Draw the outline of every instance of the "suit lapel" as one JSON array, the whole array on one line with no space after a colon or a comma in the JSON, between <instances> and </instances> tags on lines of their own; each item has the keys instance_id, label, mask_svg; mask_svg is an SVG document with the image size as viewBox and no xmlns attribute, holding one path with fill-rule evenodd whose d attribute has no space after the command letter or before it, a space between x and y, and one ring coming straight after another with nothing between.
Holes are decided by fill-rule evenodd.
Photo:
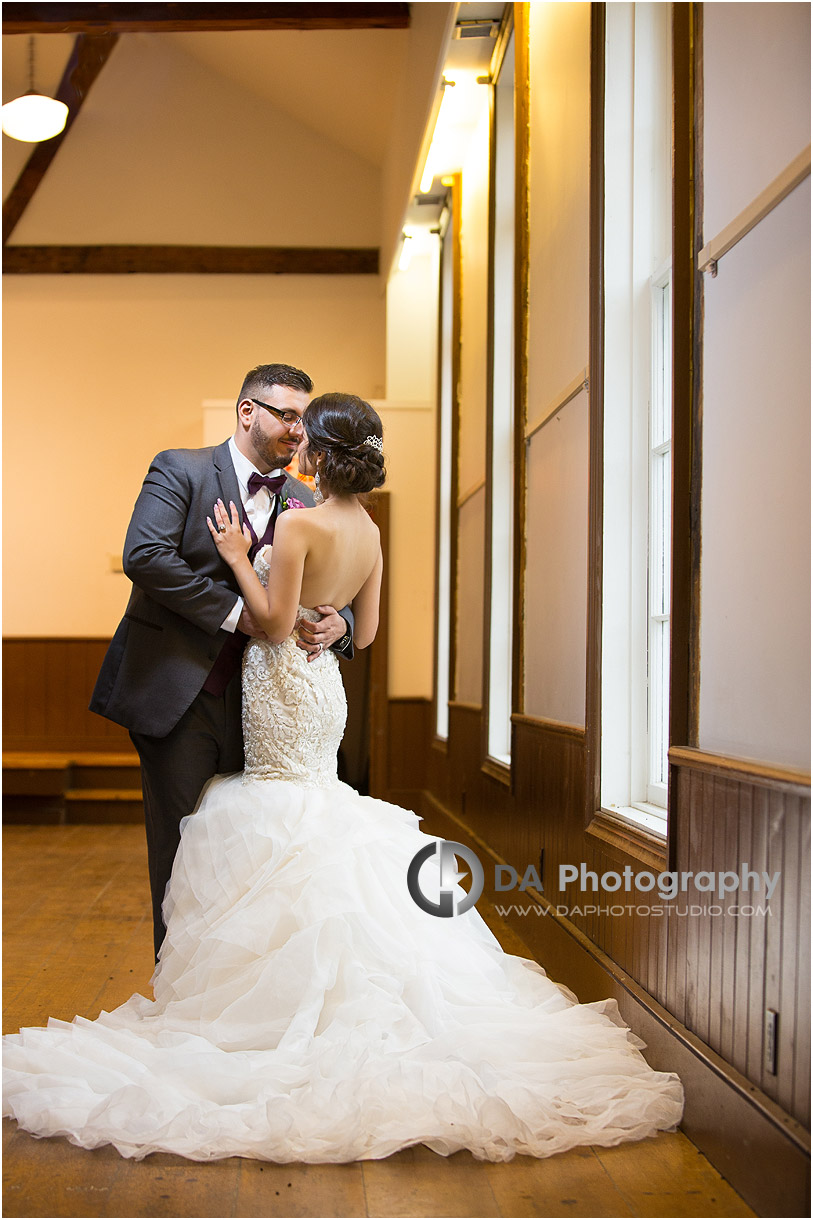
<instances>
[{"instance_id":1,"label":"suit lapel","mask_svg":"<svg viewBox=\"0 0 813 1220\"><path fill-rule=\"evenodd\" d=\"M244 510L239 485L230 452L228 440L213 449L213 463L216 469L222 499L227 508L231 500L237 506L239 518L242 524L244 517Z\"/></svg>"},{"instance_id":2,"label":"suit lapel","mask_svg":"<svg viewBox=\"0 0 813 1220\"><path fill-rule=\"evenodd\" d=\"M287 473L286 482L283 486L281 494L282 499L286 500L293 498L308 507L313 506L313 494L308 486L299 479Z\"/></svg>"}]
</instances>

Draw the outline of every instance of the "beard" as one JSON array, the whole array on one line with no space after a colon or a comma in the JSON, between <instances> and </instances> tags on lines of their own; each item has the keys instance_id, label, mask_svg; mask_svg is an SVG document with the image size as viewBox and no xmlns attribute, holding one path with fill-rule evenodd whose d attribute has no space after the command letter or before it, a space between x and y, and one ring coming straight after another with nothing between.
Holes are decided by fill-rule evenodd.
<instances>
[{"instance_id":1,"label":"beard","mask_svg":"<svg viewBox=\"0 0 813 1220\"><path fill-rule=\"evenodd\" d=\"M274 438L266 436L261 430L259 421L255 419L252 424L249 434L252 446L258 458L271 469L280 469L286 467L291 461L297 449L284 442L284 438Z\"/></svg>"}]
</instances>

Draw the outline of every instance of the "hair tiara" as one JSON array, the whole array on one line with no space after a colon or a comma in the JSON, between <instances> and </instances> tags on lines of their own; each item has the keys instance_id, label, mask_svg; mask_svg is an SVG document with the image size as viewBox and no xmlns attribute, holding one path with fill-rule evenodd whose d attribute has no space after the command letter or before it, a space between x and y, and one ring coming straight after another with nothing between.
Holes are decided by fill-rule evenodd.
<instances>
[{"instance_id":1,"label":"hair tiara","mask_svg":"<svg viewBox=\"0 0 813 1220\"><path fill-rule=\"evenodd\" d=\"M369 434L365 439L363 443L374 448L380 452L383 452L383 440L380 438Z\"/></svg>"}]
</instances>

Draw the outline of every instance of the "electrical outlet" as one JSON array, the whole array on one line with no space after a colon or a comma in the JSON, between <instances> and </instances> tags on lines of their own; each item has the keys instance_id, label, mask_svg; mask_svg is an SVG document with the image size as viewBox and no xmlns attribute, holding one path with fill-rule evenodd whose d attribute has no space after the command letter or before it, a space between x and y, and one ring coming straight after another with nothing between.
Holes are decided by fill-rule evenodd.
<instances>
[{"instance_id":1,"label":"electrical outlet","mask_svg":"<svg viewBox=\"0 0 813 1220\"><path fill-rule=\"evenodd\" d=\"M769 1074L776 1075L777 1046L778 1012L768 1008L765 1013L764 1036L764 1067Z\"/></svg>"}]
</instances>

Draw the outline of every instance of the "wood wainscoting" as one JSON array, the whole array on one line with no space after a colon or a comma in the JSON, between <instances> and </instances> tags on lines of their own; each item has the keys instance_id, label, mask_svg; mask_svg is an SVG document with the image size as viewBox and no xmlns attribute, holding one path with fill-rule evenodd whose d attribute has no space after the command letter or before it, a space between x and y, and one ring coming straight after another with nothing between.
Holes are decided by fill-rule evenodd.
<instances>
[{"instance_id":1,"label":"wood wainscoting","mask_svg":"<svg viewBox=\"0 0 813 1220\"><path fill-rule=\"evenodd\" d=\"M3 751L69 751L120 752L133 749L126 729L88 711L88 705L103 658L110 642L109 638L60 639L56 638L8 638L3 640Z\"/></svg>"},{"instance_id":2,"label":"wood wainscoting","mask_svg":"<svg viewBox=\"0 0 813 1220\"><path fill-rule=\"evenodd\" d=\"M559 892L559 865L582 865L599 876L631 866L633 874L667 871L668 850L653 840L625 847L624 835L601 837L590 829L586 809L587 744L581 727L514 716L511 783L502 782L483 767L481 711L475 707L451 703L448 740L432 740L431 702L402 700L390 705L392 799L405 803L406 788L428 831L470 842L483 861L508 862L522 875L530 863L542 872L543 892L492 895L502 905L518 904L508 916L554 978L572 988L584 1003L615 995L624 1016L648 1043L652 1065L680 1073L688 1094L683 1129L758 1212L771 1216L808 1214L810 1063L809 889L810 791L802 775L688 751L675 752L672 762L671 820L673 835L671 870L690 873L750 870L782 874L765 912L764 891L716 897L693 884L669 903L647 893L580 892L574 884ZM766 1061L765 1010L778 1013L776 1061ZM422 804L414 792L423 773L427 779ZM423 765L418 742L424 732Z\"/></svg>"},{"instance_id":3,"label":"wood wainscoting","mask_svg":"<svg viewBox=\"0 0 813 1220\"><path fill-rule=\"evenodd\" d=\"M90 712L88 706L109 638L10 638L3 640L3 822L49 824L143 822L139 760L124 728Z\"/></svg>"}]
</instances>

